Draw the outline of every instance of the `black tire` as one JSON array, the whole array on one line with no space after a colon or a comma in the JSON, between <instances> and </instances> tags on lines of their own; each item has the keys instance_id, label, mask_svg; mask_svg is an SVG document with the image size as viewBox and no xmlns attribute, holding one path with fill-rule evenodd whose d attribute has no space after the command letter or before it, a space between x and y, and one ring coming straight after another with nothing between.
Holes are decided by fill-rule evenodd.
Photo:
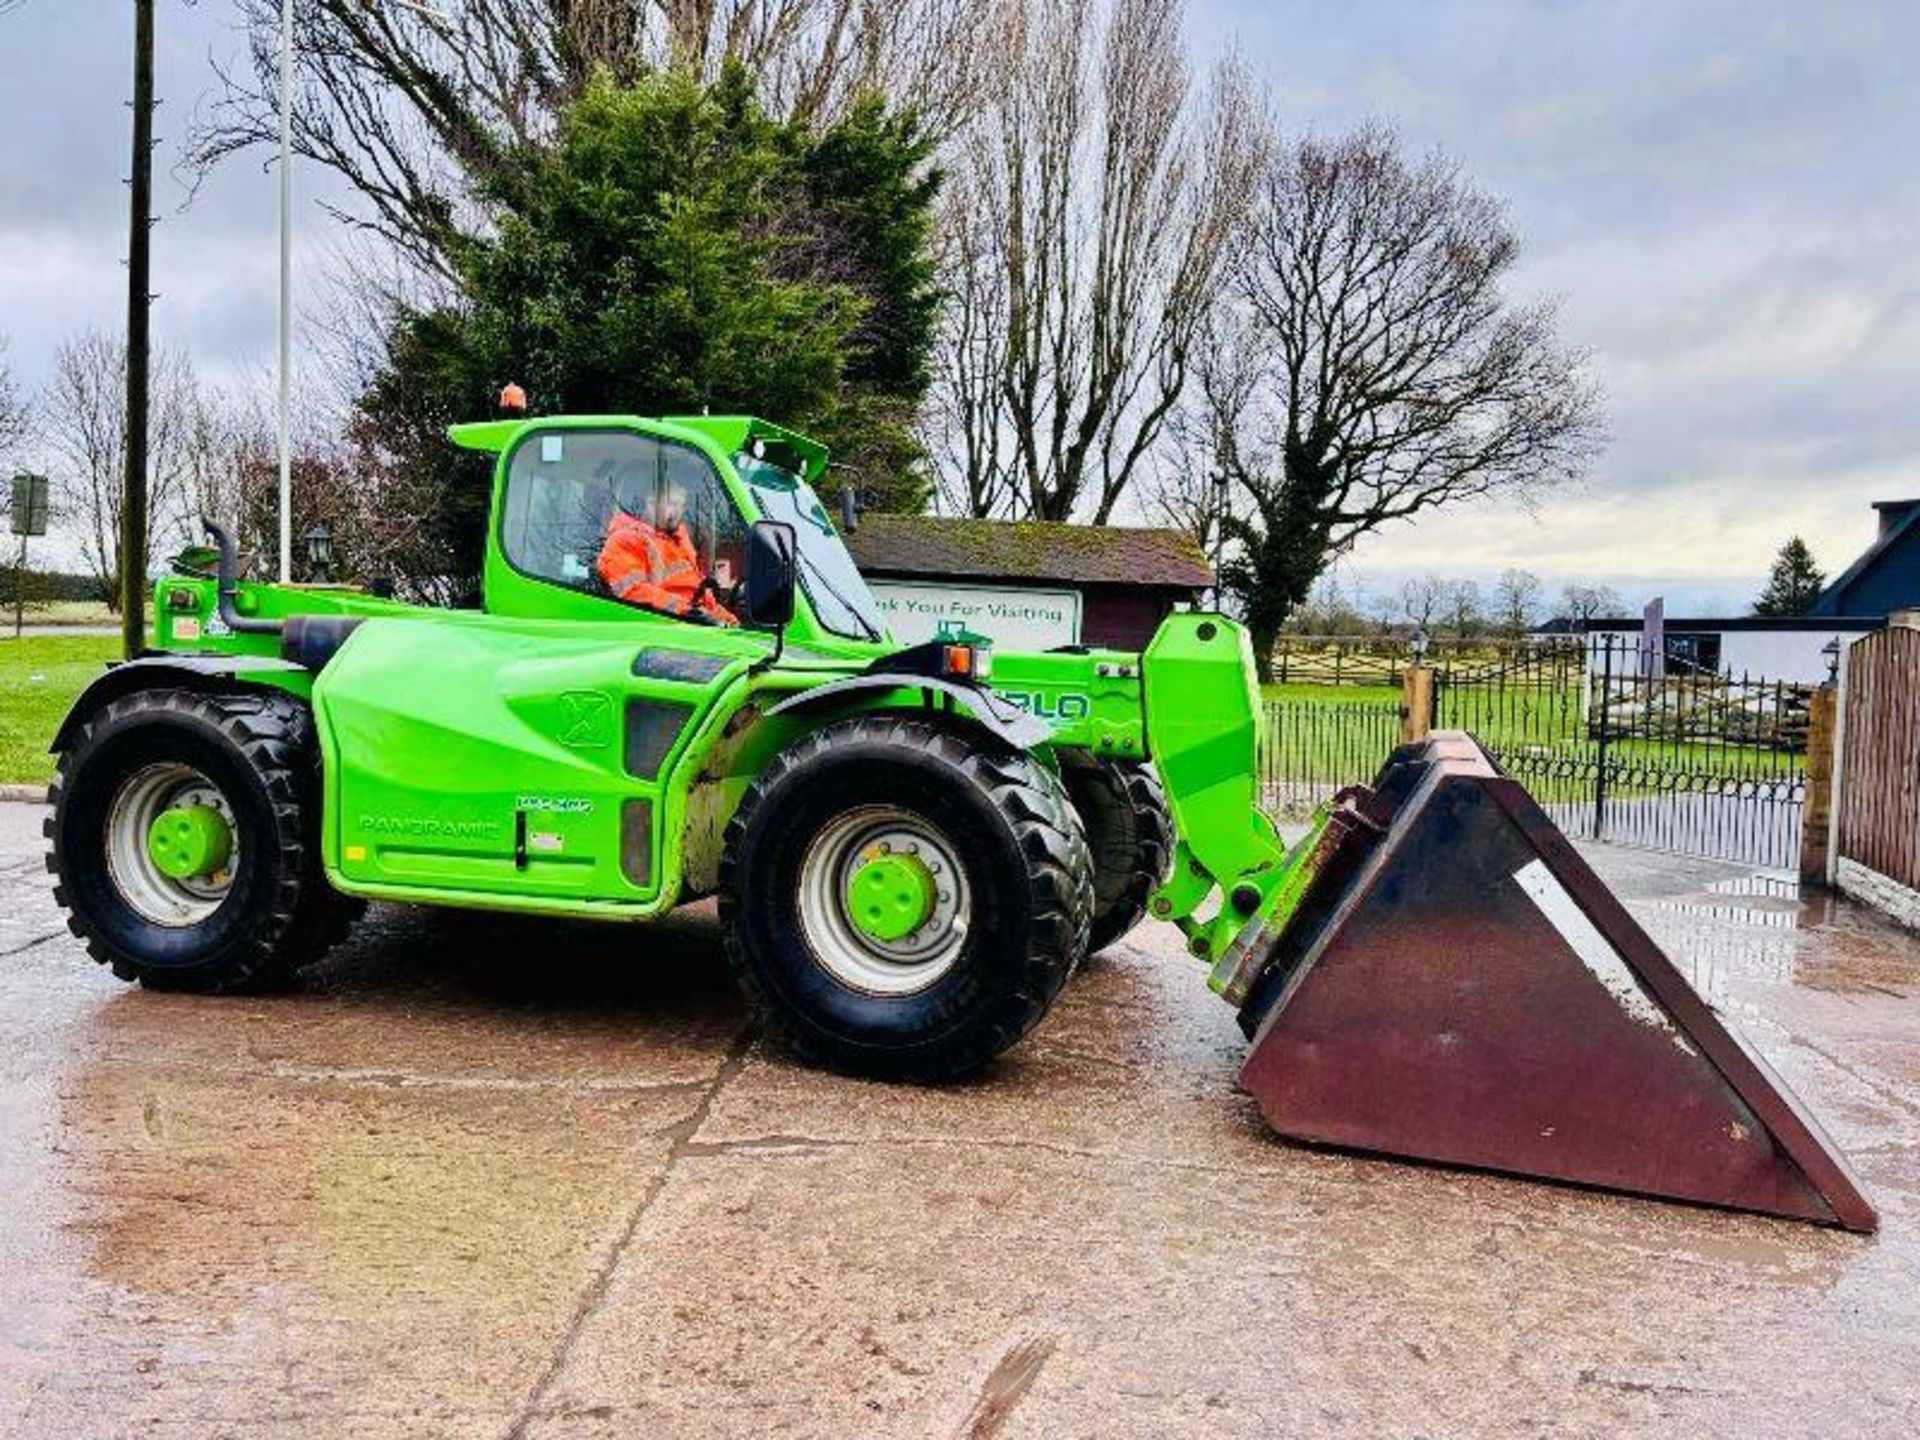
<instances>
[{"instance_id":1,"label":"black tire","mask_svg":"<svg viewBox=\"0 0 1920 1440\"><path fill-rule=\"evenodd\" d=\"M1161 782L1151 765L1069 753L1063 756L1062 775L1068 792L1083 823L1094 864L1095 905L1089 940L1089 954L1097 954L1129 933L1146 914L1150 894L1165 880L1174 848L1173 830Z\"/></svg>"},{"instance_id":2,"label":"black tire","mask_svg":"<svg viewBox=\"0 0 1920 1440\"><path fill-rule=\"evenodd\" d=\"M1040 1021L1085 953L1092 901L1092 866L1077 816L1057 779L1040 763L990 737L914 716L888 714L845 718L810 734L772 760L750 788L728 827L720 873L720 908L730 965L766 1028L806 1061L869 1077L936 1083L972 1072L1011 1046ZM865 807L910 814L945 838L961 864L972 899L965 937L946 971L913 994L882 994L854 987L817 959L802 922L801 884L810 846L824 831Z\"/></svg>"},{"instance_id":3,"label":"black tire","mask_svg":"<svg viewBox=\"0 0 1920 1440\"><path fill-rule=\"evenodd\" d=\"M57 901L68 913L69 929L85 941L90 954L120 978L158 989L211 993L276 989L342 938L364 906L333 891L324 878L319 859L318 757L308 707L293 697L270 693L209 694L157 688L116 699L89 717L60 758L45 827ZM140 913L114 881L106 857L108 820L116 797L133 775L153 765L187 765L215 785L230 808L239 852L225 895L208 915L191 924L164 925Z\"/></svg>"}]
</instances>

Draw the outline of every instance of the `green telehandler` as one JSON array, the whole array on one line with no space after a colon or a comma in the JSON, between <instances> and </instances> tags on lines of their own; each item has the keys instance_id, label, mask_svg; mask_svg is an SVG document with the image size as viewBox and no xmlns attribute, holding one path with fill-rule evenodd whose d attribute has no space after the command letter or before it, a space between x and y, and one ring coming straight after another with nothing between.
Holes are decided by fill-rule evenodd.
<instances>
[{"instance_id":1,"label":"green telehandler","mask_svg":"<svg viewBox=\"0 0 1920 1440\"><path fill-rule=\"evenodd\" d=\"M1392 755L1372 784L1347 790L1290 849L1257 803L1257 696L1246 632L1222 614L1175 612L1140 654L1085 648L1011 654L966 631L897 646L815 490L828 455L808 438L754 417L505 418L453 427L454 443L495 457L480 610L421 607L347 588L246 582L218 525L155 583L156 648L106 671L79 698L54 738L48 864L73 929L117 976L151 987L216 994L282 985L342 937L369 900L640 922L717 894L728 963L766 1029L804 1060L863 1076L934 1083L977 1070L1038 1024L1080 963L1152 914L1177 926L1254 1043L1242 1079L1276 1129L1294 1138L1871 1228L1873 1212L1821 1131L1608 894L1530 799L1465 735L1438 734ZM625 533L658 574L621 573L614 533Z\"/></svg>"}]
</instances>

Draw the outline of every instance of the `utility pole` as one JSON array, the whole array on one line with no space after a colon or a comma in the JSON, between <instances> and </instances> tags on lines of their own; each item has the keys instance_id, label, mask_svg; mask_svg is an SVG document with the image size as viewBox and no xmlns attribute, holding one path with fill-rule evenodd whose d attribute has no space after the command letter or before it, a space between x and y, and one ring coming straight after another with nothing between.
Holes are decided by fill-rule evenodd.
<instances>
[{"instance_id":1,"label":"utility pole","mask_svg":"<svg viewBox=\"0 0 1920 1440\"><path fill-rule=\"evenodd\" d=\"M134 86L127 334L126 460L119 541L119 572L123 649L129 659L144 649L147 510L148 372L149 355L151 184L153 94L154 0L135 0Z\"/></svg>"},{"instance_id":2,"label":"utility pole","mask_svg":"<svg viewBox=\"0 0 1920 1440\"><path fill-rule=\"evenodd\" d=\"M276 417L278 449L278 580L283 585L291 582L291 547L292 525L290 414L291 358L291 283L293 19L293 0L282 0L279 60L280 109L279 160L279 247Z\"/></svg>"}]
</instances>

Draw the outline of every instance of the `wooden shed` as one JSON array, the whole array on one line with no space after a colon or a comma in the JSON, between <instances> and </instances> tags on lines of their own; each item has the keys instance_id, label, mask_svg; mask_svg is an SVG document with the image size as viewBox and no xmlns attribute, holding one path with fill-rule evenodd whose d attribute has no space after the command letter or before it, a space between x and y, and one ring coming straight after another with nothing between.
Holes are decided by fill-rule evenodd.
<instances>
[{"instance_id":1,"label":"wooden shed","mask_svg":"<svg viewBox=\"0 0 1920 1440\"><path fill-rule=\"evenodd\" d=\"M871 513L845 539L861 570L883 599L928 595L927 616L947 597L980 597L1007 621L1008 633L994 635L1005 646L1039 643L1019 628L1022 618L1050 608L1034 597L1069 595L1075 597L1075 636L1061 642L1137 650L1144 646L1160 622L1175 606L1197 602L1215 581L1207 556L1192 536L1180 530ZM896 610L890 620L900 638L914 638L911 621ZM991 634L995 623L990 619L975 625ZM1056 623L1046 636L1065 635Z\"/></svg>"}]
</instances>

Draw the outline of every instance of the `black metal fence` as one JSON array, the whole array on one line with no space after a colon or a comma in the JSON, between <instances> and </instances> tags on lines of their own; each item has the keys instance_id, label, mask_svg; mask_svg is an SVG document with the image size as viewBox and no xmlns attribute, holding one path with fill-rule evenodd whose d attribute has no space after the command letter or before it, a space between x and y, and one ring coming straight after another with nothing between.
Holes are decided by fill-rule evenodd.
<instances>
[{"instance_id":1,"label":"black metal fence","mask_svg":"<svg viewBox=\"0 0 1920 1440\"><path fill-rule=\"evenodd\" d=\"M1804 759L1810 686L1767 678L1646 665L1640 648L1615 636L1445 658L1436 666L1430 727L1470 730L1568 834L1788 870L1796 865L1805 792ZM1389 655L1321 653L1302 663L1297 651L1289 685L1308 673L1326 673L1315 694L1266 701L1260 759L1264 801L1280 820L1300 819L1347 784L1368 781L1399 740L1401 716L1398 700L1361 698L1345 686L1398 685L1405 662Z\"/></svg>"},{"instance_id":2,"label":"black metal fence","mask_svg":"<svg viewBox=\"0 0 1920 1440\"><path fill-rule=\"evenodd\" d=\"M1267 812L1283 822L1303 820L1345 786L1370 780L1399 741L1402 714L1396 701L1285 699L1265 701L1259 748L1261 792Z\"/></svg>"},{"instance_id":3,"label":"black metal fence","mask_svg":"<svg viewBox=\"0 0 1920 1440\"><path fill-rule=\"evenodd\" d=\"M1441 667L1436 674L1433 725L1472 731L1507 770L1528 787L1560 826L1572 835L1788 870L1796 865L1805 792L1804 759L1810 686L1775 679L1650 665L1639 646L1608 635L1577 651L1521 656L1495 667Z\"/></svg>"}]
</instances>

